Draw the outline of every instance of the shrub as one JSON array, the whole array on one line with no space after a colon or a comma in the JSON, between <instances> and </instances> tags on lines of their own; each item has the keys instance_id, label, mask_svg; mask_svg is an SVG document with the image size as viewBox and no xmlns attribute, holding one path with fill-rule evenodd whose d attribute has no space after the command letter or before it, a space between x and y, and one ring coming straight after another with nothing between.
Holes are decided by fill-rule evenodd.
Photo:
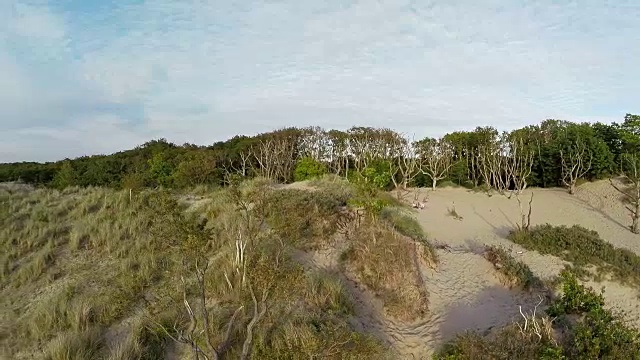
<instances>
[{"instance_id":1,"label":"shrub","mask_svg":"<svg viewBox=\"0 0 640 360\"><path fill-rule=\"evenodd\" d=\"M310 157L304 157L297 162L294 172L294 181L301 181L313 179L318 178L322 176L326 173L326 166L320 162Z\"/></svg>"},{"instance_id":2,"label":"shrub","mask_svg":"<svg viewBox=\"0 0 640 360\"><path fill-rule=\"evenodd\" d=\"M320 242L327 241L337 230L337 224L342 216L341 207L345 205L347 199L343 198L341 194L335 194L329 191L313 191L297 189L282 189L271 192L266 199L267 209L266 213L268 225L283 239L287 240L291 244L307 249L317 247Z\"/></svg>"},{"instance_id":3,"label":"shrub","mask_svg":"<svg viewBox=\"0 0 640 360\"><path fill-rule=\"evenodd\" d=\"M511 287L517 286L523 289L528 290L534 288L538 288L542 287L542 283L540 279L534 275L530 268L524 263L513 258L504 248L495 246L487 246L484 253L484 257L491 263L501 276L501 279L504 285Z\"/></svg>"},{"instance_id":4,"label":"shrub","mask_svg":"<svg viewBox=\"0 0 640 360\"><path fill-rule=\"evenodd\" d=\"M563 294L553 302L547 311L549 315L567 319L559 322L566 324L569 335L564 344L564 354L571 359L640 359L640 332L636 329L628 327L624 322L621 314L616 314L604 308L604 298L602 294L597 294L591 289L579 284L575 276L571 272L565 271L561 275L563 282ZM573 323L566 317L571 315L578 316L577 322Z\"/></svg>"},{"instance_id":5,"label":"shrub","mask_svg":"<svg viewBox=\"0 0 640 360\"><path fill-rule=\"evenodd\" d=\"M483 336L476 332L467 332L459 335L451 341L445 344L433 359L453 360L464 359L519 359L526 360L549 359L640 359L640 332L625 325L621 315L615 314L604 308L604 299L602 294L597 294L591 289L579 284L573 272L564 271L561 275L563 295L553 301L546 314L557 319L553 324L549 317L531 315L527 317L528 326L526 331L522 322L502 328L490 336ZM555 338L556 333L563 333L562 341L558 343Z\"/></svg>"},{"instance_id":6,"label":"shrub","mask_svg":"<svg viewBox=\"0 0 640 360\"><path fill-rule=\"evenodd\" d=\"M543 254L550 254L571 262L580 269L590 265L595 265L599 273L610 273L616 278L624 282L631 282L640 285L640 256L628 250L617 248L600 238L596 231L592 231L577 225L571 227L561 226L554 226L547 224L533 227L528 230L514 230L507 236L510 240L530 250L535 250Z\"/></svg>"},{"instance_id":7,"label":"shrub","mask_svg":"<svg viewBox=\"0 0 640 360\"><path fill-rule=\"evenodd\" d=\"M445 344L432 358L436 360L461 360L494 359L509 360L513 359L524 360L545 360L562 359L562 348L555 342L549 329L542 331L540 337L531 331L523 331L515 323L499 329L495 334L488 336L483 336L476 332L470 331L457 335L454 339ZM543 322L538 317L537 322ZM523 326L524 322L519 325Z\"/></svg>"}]
</instances>

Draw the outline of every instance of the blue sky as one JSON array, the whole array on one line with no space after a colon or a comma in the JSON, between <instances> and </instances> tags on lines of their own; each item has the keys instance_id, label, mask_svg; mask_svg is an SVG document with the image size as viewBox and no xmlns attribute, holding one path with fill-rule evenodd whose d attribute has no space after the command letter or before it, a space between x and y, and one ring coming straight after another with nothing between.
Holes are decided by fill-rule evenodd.
<instances>
[{"instance_id":1,"label":"blue sky","mask_svg":"<svg viewBox=\"0 0 640 360\"><path fill-rule=\"evenodd\" d=\"M579 121L621 121L626 113L640 113L640 0L510 1L500 0L369 0L365 1L307 0L254 1L214 0L210 1L0 0L0 162L30 160L41 161L124 150L161 136L178 143L208 144L240 133L254 134L286 126L319 125L328 128L347 128L353 125L388 126L412 136L439 136L449 131L490 125L507 130L551 118Z\"/></svg>"}]
</instances>

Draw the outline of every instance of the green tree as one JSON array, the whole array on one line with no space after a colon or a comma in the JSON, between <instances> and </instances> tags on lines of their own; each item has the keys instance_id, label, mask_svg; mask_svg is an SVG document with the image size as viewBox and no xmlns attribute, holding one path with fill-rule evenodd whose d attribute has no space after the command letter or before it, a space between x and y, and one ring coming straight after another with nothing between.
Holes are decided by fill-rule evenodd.
<instances>
[{"instance_id":1,"label":"green tree","mask_svg":"<svg viewBox=\"0 0 640 360\"><path fill-rule=\"evenodd\" d=\"M297 162L296 167L294 171L294 181L301 181L320 177L326 173L326 166L320 162L311 157L304 157Z\"/></svg>"},{"instance_id":2,"label":"green tree","mask_svg":"<svg viewBox=\"0 0 640 360\"><path fill-rule=\"evenodd\" d=\"M52 181L52 185L56 188L61 189L71 186L77 185L77 179L78 175L71 161L67 159L68 160L63 161L61 166Z\"/></svg>"},{"instance_id":3,"label":"green tree","mask_svg":"<svg viewBox=\"0 0 640 360\"><path fill-rule=\"evenodd\" d=\"M198 150L187 155L186 158L179 162L177 167L173 173L173 184L178 187L187 187L201 185L216 182L218 173L217 162L218 164L216 153L209 150L202 151Z\"/></svg>"},{"instance_id":4,"label":"green tree","mask_svg":"<svg viewBox=\"0 0 640 360\"><path fill-rule=\"evenodd\" d=\"M172 175L174 170L172 165L165 159L164 153L159 152L154 155L148 162L149 167L148 171L150 175L151 180L155 186L171 187L172 183Z\"/></svg>"}]
</instances>

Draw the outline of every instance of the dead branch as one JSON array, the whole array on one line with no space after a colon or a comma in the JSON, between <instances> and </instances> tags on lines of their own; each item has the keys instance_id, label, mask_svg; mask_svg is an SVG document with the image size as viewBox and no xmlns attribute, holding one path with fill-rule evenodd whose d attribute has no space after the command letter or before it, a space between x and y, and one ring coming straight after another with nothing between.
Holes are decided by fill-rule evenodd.
<instances>
[{"instance_id":1,"label":"dead branch","mask_svg":"<svg viewBox=\"0 0 640 360\"><path fill-rule=\"evenodd\" d=\"M241 357L242 360L246 360L249 359L253 338L253 330L255 326L261 319L265 315L267 308L266 304L267 292L266 290L263 290L262 298L260 304L260 311L258 308L259 305L254 292L251 284L249 284L249 288L253 302L254 306L254 312L253 316L246 329L247 334L243 345Z\"/></svg>"},{"instance_id":2,"label":"dead branch","mask_svg":"<svg viewBox=\"0 0 640 360\"><path fill-rule=\"evenodd\" d=\"M519 230L521 230L528 231L530 227L531 221L532 207L532 203L534 195L532 191L528 205L528 209L526 213L524 211L520 197L517 193L516 198L519 206L521 217L521 222L519 226Z\"/></svg>"},{"instance_id":3,"label":"dead branch","mask_svg":"<svg viewBox=\"0 0 640 360\"><path fill-rule=\"evenodd\" d=\"M632 219L632 223L630 229L633 233L638 234L640 233L640 177L638 171L637 160L635 156L631 156L631 159L626 159L630 168L621 176L632 185L627 189L624 189L615 184L613 180L609 179L611 186L623 195L625 201L626 201L631 205L626 205L625 207L630 213Z\"/></svg>"},{"instance_id":4,"label":"dead branch","mask_svg":"<svg viewBox=\"0 0 640 360\"><path fill-rule=\"evenodd\" d=\"M521 323L516 323L519 328L522 335L524 336L528 336L532 333L537 336L541 341L544 336L549 337L550 334L544 334L543 330L547 328L545 318L542 319L542 327L536 316L537 309L539 305L541 305L544 299L540 295L539 297L540 301L536 304L530 316L526 314L522 311L522 306L519 306L519 311L524 320L524 325L519 324Z\"/></svg>"}]
</instances>

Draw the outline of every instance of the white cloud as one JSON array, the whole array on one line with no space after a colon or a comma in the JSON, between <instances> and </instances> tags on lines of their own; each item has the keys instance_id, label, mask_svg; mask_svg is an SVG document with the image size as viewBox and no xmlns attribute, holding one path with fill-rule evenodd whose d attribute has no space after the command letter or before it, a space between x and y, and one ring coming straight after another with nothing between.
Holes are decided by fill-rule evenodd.
<instances>
[{"instance_id":1,"label":"white cloud","mask_svg":"<svg viewBox=\"0 0 640 360\"><path fill-rule=\"evenodd\" d=\"M555 117L573 120L620 120L625 112L638 112L640 46L640 4L633 0L620 0L611 4L587 0L559 3L548 0L522 5L507 5L499 0L419 1L287 1L268 3L253 1L205 2L161 0L130 5L119 2L94 12L80 12L50 4L30 6L14 3L0 48L0 62L0 76L15 85L12 91L0 88L0 129L41 128L23 133L10 157L4 145L0 159L39 159L119 150L154 136L180 142L210 143L240 133L252 134L280 127L314 125L343 128L353 125L390 126L422 137L486 124L508 129ZM103 143L81 140L102 133L114 137ZM32 144L36 138L51 148L29 149L19 144ZM11 44L18 39L24 39L29 49ZM104 123L106 117L117 122Z\"/></svg>"}]
</instances>

